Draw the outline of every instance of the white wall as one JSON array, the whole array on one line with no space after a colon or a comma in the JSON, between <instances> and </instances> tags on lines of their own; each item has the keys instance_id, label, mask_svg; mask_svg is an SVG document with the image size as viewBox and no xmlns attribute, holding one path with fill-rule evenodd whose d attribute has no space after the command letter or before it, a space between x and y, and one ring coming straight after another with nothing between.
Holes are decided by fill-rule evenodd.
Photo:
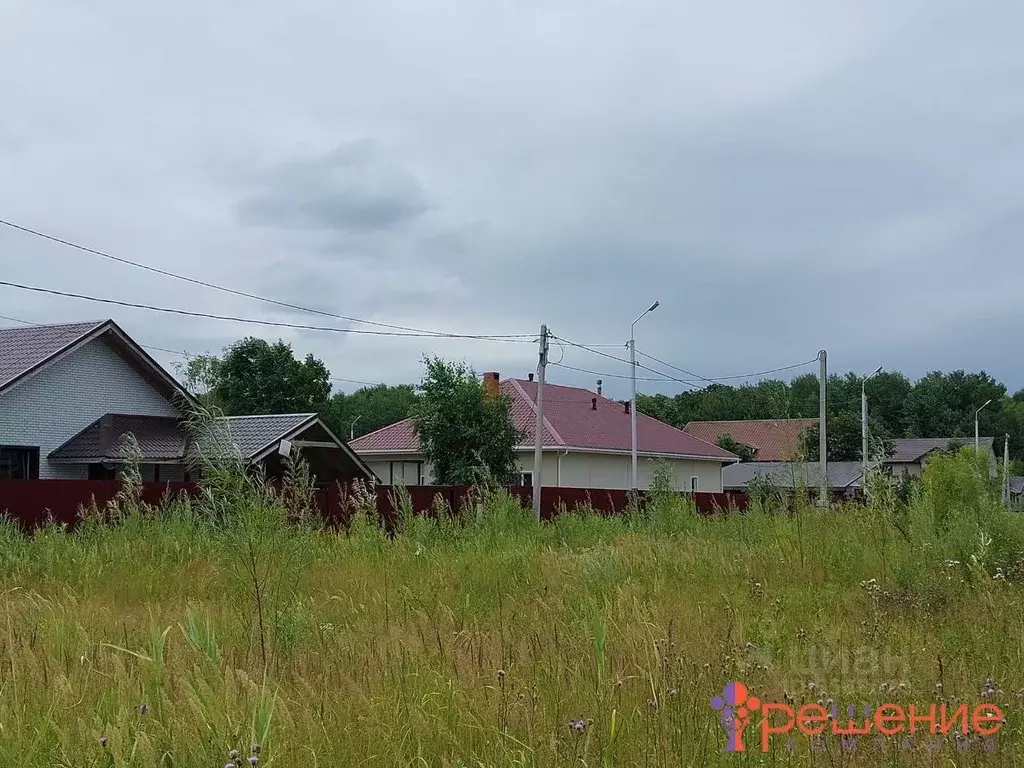
<instances>
[{"instance_id":1,"label":"white wall","mask_svg":"<svg viewBox=\"0 0 1024 768\"><path fill-rule=\"evenodd\" d=\"M546 451L544 455L543 484L549 486L588 488L629 489L630 485L631 457L627 455ZM698 492L722 492L721 463L709 461L666 460L674 475L675 489L690 491L691 476L698 476ZM638 460L638 486L642 489L648 489L656 466L653 460L640 456ZM533 471L533 453L523 453L518 457L522 471Z\"/></svg>"},{"instance_id":2,"label":"white wall","mask_svg":"<svg viewBox=\"0 0 1024 768\"><path fill-rule=\"evenodd\" d=\"M544 486L587 488L626 489L630 487L631 456L626 455L570 452L547 450L543 454L542 481ZM698 492L722 492L721 463L710 461L666 460L674 474L674 488L683 491L690 491L691 476L698 476ZM361 456L381 483L389 483L391 462L395 462L396 478L400 466L399 462L422 461L422 456L396 455ZM648 488L655 469L654 461L640 456L638 460L639 486L642 490ZM517 462L520 472L534 472L534 455L532 451L517 452ZM431 469L428 463L424 468L428 484L434 483ZM412 485L413 472L408 471L405 485Z\"/></svg>"},{"instance_id":3,"label":"white wall","mask_svg":"<svg viewBox=\"0 0 1024 768\"><path fill-rule=\"evenodd\" d=\"M424 462L421 455L378 455L370 456L362 455L361 457L377 478L378 483L390 484L392 475L392 464L395 484L403 484L409 486L419 484L417 474L417 463L423 463L424 484L430 485L434 483L431 465Z\"/></svg>"},{"instance_id":4,"label":"white wall","mask_svg":"<svg viewBox=\"0 0 1024 768\"><path fill-rule=\"evenodd\" d=\"M97 339L58 361L40 373L25 380L0 397L0 445L39 447L39 475L41 479L87 479L87 464L51 464L46 457L49 453L107 413L161 416L181 416L179 410L135 371L104 341Z\"/></svg>"}]
</instances>

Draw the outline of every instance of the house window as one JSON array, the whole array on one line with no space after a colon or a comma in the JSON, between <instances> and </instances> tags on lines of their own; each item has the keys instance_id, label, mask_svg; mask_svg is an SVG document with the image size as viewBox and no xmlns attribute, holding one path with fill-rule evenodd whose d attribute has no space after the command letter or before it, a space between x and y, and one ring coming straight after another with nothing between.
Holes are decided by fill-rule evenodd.
<instances>
[{"instance_id":1,"label":"house window","mask_svg":"<svg viewBox=\"0 0 1024 768\"><path fill-rule=\"evenodd\" d=\"M697 493L699 490L699 480L698 476L691 476L690 481L690 493Z\"/></svg>"},{"instance_id":2,"label":"house window","mask_svg":"<svg viewBox=\"0 0 1024 768\"><path fill-rule=\"evenodd\" d=\"M101 464L96 463L88 465L88 480L111 480L116 479L116 472L114 468L108 468Z\"/></svg>"},{"instance_id":3,"label":"house window","mask_svg":"<svg viewBox=\"0 0 1024 768\"><path fill-rule=\"evenodd\" d=\"M0 479L26 480L39 479L39 449L35 447L9 446L0 446Z\"/></svg>"},{"instance_id":4,"label":"house window","mask_svg":"<svg viewBox=\"0 0 1024 768\"><path fill-rule=\"evenodd\" d=\"M412 461L395 461L389 463L389 485L395 485L414 486L423 484L423 463Z\"/></svg>"},{"instance_id":5,"label":"house window","mask_svg":"<svg viewBox=\"0 0 1024 768\"><path fill-rule=\"evenodd\" d=\"M520 478L520 485L528 487L533 487L533 472L522 472Z\"/></svg>"}]
</instances>

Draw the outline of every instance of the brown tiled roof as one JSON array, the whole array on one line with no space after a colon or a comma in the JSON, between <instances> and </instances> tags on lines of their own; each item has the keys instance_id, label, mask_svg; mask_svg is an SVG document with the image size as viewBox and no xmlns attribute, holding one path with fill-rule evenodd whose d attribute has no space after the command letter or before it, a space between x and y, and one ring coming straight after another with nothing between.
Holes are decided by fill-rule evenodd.
<instances>
[{"instance_id":1,"label":"brown tiled roof","mask_svg":"<svg viewBox=\"0 0 1024 768\"><path fill-rule=\"evenodd\" d=\"M184 459L186 444L185 431L180 420L173 417L165 417L119 414L106 414L49 454L51 460L88 463L105 462L117 462L124 459L122 437L130 432L135 437L141 451L143 461L170 461Z\"/></svg>"},{"instance_id":2,"label":"brown tiled roof","mask_svg":"<svg viewBox=\"0 0 1024 768\"><path fill-rule=\"evenodd\" d=\"M543 442L544 446L599 451L629 451L631 447L631 420L623 404L597 395L586 389L549 384L545 388ZM637 444L639 452L719 459L726 463L737 458L719 447L643 414L637 414ZM358 453L418 452L419 445L411 419L406 419L351 441L350 446ZM501 382L501 392L510 398L512 420L523 436L520 444L529 445L534 441L536 419L535 404L538 383L519 379L509 379ZM596 411L592 406L596 398Z\"/></svg>"},{"instance_id":3,"label":"brown tiled roof","mask_svg":"<svg viewBox=\"0 0 1024 768\"><path fill-rule=\"evenodd\" d=\"M89 322L55 325L34 325L10 328L0 328L0 392L4 389L102 326L106 321Z\"/></svg>"},{"instance_id":4,"label":"brown tiled roof","mask_svg":"<svg viewBox=\"0 0 1024 768\"><path fill-rule=\"evenodd\" d=\"M316 420L317 413L300 413L298 414L280 414L225 417L220 422L226 426L228 431L227 439L238 448L241 456L250 460L300 427Z\"/></svg>"},{"instance_id":5,"label":"brown tiled roof","mask_svg":"<svg viewBox=\"0 0 1024 768\"><path fill-rule=\"evenodd\" d=\"M772 420L698 421L688 423L684 428L686 432L705 441L716 443L722 435L728 434L737 442L755 449L755 460L760 462L787 461L795 456L800 447L800 439L803 432L817 425L817 419L776 419Z\"/></svg>"}]
</instances>

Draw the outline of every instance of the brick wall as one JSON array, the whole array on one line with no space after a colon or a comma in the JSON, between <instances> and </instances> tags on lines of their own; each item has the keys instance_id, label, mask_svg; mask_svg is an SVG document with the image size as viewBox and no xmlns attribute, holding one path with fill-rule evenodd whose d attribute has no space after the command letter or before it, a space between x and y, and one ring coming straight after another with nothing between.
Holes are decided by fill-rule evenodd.
<instances>
[{"instance_id":1,"label":"brick wall","mask_svg":"<svg viewBox=\"0 0 1024 768\"><path fill-rule=\"evenodd\" d=\"M161 416L179 416L179 410L135 371L103 339L97 339L63 358L41 372L23 381L0 397L0 445L37 446L40 450L40 479L86 479L87 465L51 464L47 458L48 454L106 413L120 413ZM161 467L161 479L181 479L180 468Z\"/></svg>"}]
</instances>

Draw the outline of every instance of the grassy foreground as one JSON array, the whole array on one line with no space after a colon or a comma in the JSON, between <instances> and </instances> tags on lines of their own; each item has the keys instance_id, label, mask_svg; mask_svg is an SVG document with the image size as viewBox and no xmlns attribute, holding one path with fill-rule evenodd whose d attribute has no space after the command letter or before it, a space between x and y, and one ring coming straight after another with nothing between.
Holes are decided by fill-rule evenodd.
<instances>
[{"instance_id":1,"label":"grassy foreground","mask_svg":"<svg viewBox=\"0 0 1024 768\"><path fill-rule=\"evenodd\" d=\"M259 766L420 766L1013 765L1023 749L1024 630L1019 579L1024 530L1018 517L999 508L968 457L937 460L920 493L906 503L882 492L868 509L765 511L702 520L676 498L659 495L642 515L612 520L574 513L538 528L515 503L498 496L487 499L483 522L407 520L400 536L390 541L359 514L348 536L285 524L285 503L257 484L221 478L201 502L171 504L161 515L141 515L129 495L120 500L115 523L88 522L73 534L50 528L27 540L8 525L0 536L0 766L217 766L248 763L257 743ZM862 704L996 701L1008 718L994 745L971 735L938 741L864 738L853 745L777 737L769 753L759 751L760 732L750 726L745 755L725 753L726 733L708 703L728 680L743 680L763 701L817 701Z\"/></svg>"}]
</instances>

